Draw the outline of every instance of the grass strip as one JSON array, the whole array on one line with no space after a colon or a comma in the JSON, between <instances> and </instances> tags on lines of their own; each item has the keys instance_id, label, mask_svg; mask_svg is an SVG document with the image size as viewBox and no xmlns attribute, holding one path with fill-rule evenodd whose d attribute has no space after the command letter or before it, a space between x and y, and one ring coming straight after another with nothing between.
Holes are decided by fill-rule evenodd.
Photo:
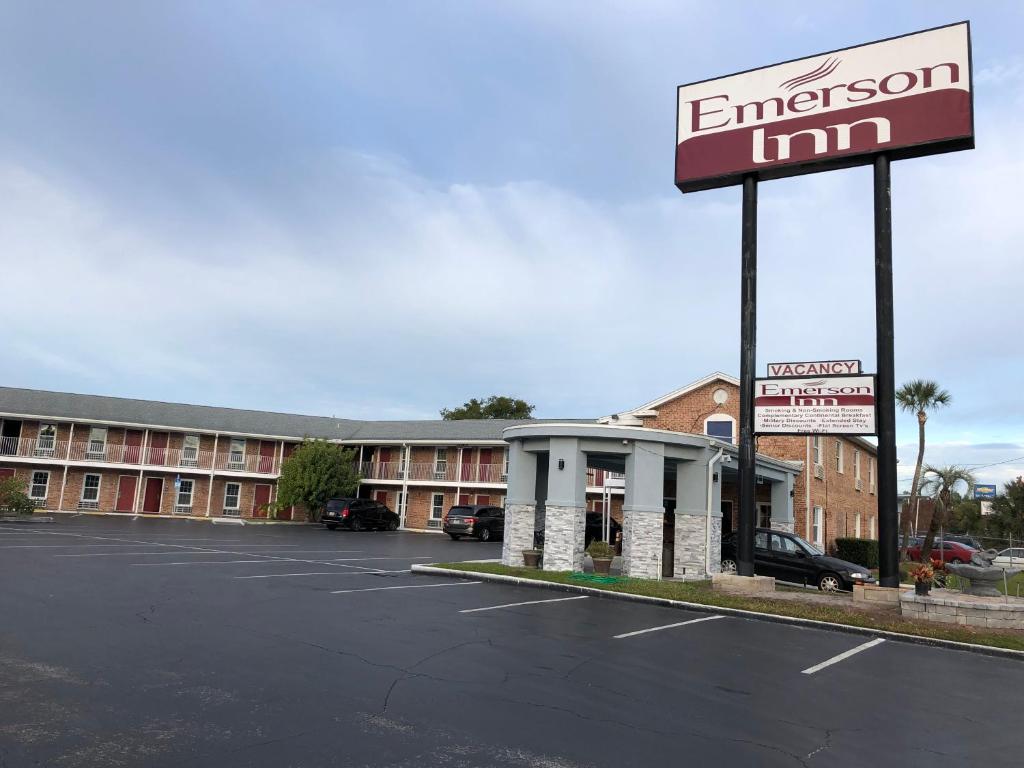
<instances>
[{"instance_id":1,"label":"grass strip","mask_svg":"<svg viewBox=\"0 0 1024 768\"><path fill-rule=\"evenodd\" d=\"M854 627L892 632L906 635L982 645L1024 652L1024 632L1010 630L1000 631L964 626L937 624L913 621L897 615L890 616L849 610L840 605L835 606L778 600L770 598L729 594L712 590L708 581L690 582L662 581L616 577L611 581L588 578L582 582L579 574L567 571L547 571L502 565L498 563L437 563L434 567L488 574L496 574L549 583L586 586L606 591L633 594L706 605L738 609L773 615L816 620Z\"/></svg>"}]
</instances>

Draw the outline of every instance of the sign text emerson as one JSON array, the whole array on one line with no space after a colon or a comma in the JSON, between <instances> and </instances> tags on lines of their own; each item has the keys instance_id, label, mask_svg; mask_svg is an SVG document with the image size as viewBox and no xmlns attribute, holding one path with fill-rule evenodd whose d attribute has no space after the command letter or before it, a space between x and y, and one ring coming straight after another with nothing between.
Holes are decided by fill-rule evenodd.
<instances>
[{"instance_id":1,"label":"sign text emerson","mask_svg":"<svg viewBox=\"0 0 1024 768\"><path fill-rule=\"evenodd\" d=\"M862 375L797 378L792 377L756 379L754 387L754 431L758 434L831 434L871 435L876 433L876 392L874 375Z\"/></svg>"},{"instance_id":2,"label":"sign text emerson","mask_svg":"<svg viewBox=\"0 0 1024 768\"><path fill-rule=\"evenodd\" d=\"M883 151L895 159L974 148L969 22L960 23L678 87L675 183L683 193L739 183L744 175L754 173L761 180L869 163L873 155Z\"/></svg>"}]
</instances>

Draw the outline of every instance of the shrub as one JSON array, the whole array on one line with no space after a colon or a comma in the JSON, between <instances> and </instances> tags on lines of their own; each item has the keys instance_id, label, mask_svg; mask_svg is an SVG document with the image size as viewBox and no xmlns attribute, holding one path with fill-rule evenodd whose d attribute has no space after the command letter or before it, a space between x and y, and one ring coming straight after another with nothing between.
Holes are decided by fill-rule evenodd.
<instances>
[{"instance_id":1,"label":"shrub","mask_svg":"<svg viewBox=\"0 0 1024 768\"><path fill-rule=\"evenodd\" d=\"M13 515L30 515L35 511L36 505L25 492L23 483L12 477L0 479L0 514Z\"/></svg>"},{"instance_id":2,"label":"shrub","mask_svg":"<svg viewBox=\"0 0 1024 768\"><path fill-rule=\"evenodd\" d=\"M609 559L614 557L614 549L606 542L599 540L593 540L587 549L587 553L593 558L604 558Z\"/></svg>"},{"instance_id":3,"label":"shrub","mask_svg":"<svg viewBox=\"0 0 1024 768\"><path fill-rule=\"evenodd\" d=\"M853 538L837 538L835 542L836 548L836 557L870 568L879 568L879 552L877 540Z\"/></svg>"}]
</instances>

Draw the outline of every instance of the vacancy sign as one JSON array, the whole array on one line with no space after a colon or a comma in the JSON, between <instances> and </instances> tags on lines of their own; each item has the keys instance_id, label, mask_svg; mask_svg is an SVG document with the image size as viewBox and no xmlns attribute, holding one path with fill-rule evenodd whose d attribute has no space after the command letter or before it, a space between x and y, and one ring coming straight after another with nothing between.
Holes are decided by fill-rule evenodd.
<instances>
[{"instance_id":1,"label":"vacancy sign","mask_svg":"<svg viewBox=\"0 0 1024 768\"><path fill-rule=\"evenodd\" d=\"M794 362L782 363L769 363L767 367L769 377L834 375L847 374L859 374L861 370L860 360L836 360L834 361Z\"/></svg>"},{"instance_id":2,"label":"vacancy sign","mask_svg":"<svg viewBox=\"0 0 1024 768\"><path fill-rule=\"evenodd\" d=\"M826 434L871 435L876 433L876 393L874 375L851 375L804 378L787 377L755 379L754 396L754 431L758 434Z\"/></svg>"},{"instance_id":3,"label":"vacancy sign","mask_svg":"<svg viewBox=\"0 0 1024 768\"><path fill-rule=\"evenodd\" d=\"M964 22L678 87L675 183L684 192L738 184L744 175L752 174L762 180L869 163L881 151L896 159L974 148L974 136L969 23Z\"/></svg>"}]
</instances>

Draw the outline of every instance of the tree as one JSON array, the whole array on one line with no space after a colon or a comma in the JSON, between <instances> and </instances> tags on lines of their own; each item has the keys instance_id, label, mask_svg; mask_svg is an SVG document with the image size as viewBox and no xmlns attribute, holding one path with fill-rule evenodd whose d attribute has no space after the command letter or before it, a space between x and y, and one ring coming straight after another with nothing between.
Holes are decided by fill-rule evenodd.
<instances>
[{"instance_id":1,"label":"tree","mask_svg":"<svg viewBox=\"0 0 1024 768\"><path fill-rule=\"evenodd\" d=\"M30 515L36 510L36 505L29 497L25 491L25 483L13 477L0 479L0 514L15 515Z\"/></svg>"},{"instance_id":2,"label":"tree","mask_svg":"<svg viewBox=\"0 0 1024 768\"><path fill-rule=\"evenodd\" d=\"M993 499L991 507L992 513L988 520L991 530L999 536L1006 538L1012 537L1017 543L1024 538L1024 478L1019 476L1013 481L1005 484L1003 494Z\"/></svg>"},{"instance_id":3,"label":"tree","mask_svg":"<svg viewBox=\"0 0 1024 768\"><path fill-rule=\"evenodd\" d=\"M439 412L444 420L478 419L530 419L535 406L530 404L523 400L505 396L492 395L484 400L473 398L459 407L451 409L443 409Z\"/></svg>"},{"instance_id":4,"label":"tree","mask_svg":"<svg viewBox=\"0 0 1024 768\"><path fill-rule=\"evenodd\" d=\"M283 463L278 484L278 499L274 506L278 510L294 506L300 506L306 509L311 521L318 522L328 499L351 496L356 493L360 477L356 468L356 451L322 440L305 440Z\"/></svg>"},{"instance_id":5,"label":"tree","mask_svg":"<svg viewBox=\"0 0 1024 768\"><path fill-rule=\"evenodd\" d=\"M923 474L922 492L932 494L935 500L935 510L921 549L921 561L927 564L935 536L940 526L944 525L947 513L952 507L954 496L954 487L960 483L965 483L969 488L974 482L973 475L963 467L953 465L945 467L925 467Z\"/></svg>"},{"instance_id":6,"label":"tree","mask_svg":"<svg viewBox=\"0 0 1024 768\"><path fill-rule=\"evenodd\" d=\"M918 421L918 452L912 484L909 508L912 514L916 507L920 492L920 486L925 450L925 426L929 412L949 404L951 397L947 391L940 388L937 382L919 379L915 379L902 385L895 394L897 404L901 410L916 413ZM908 545L910 522L908 518L904 534L904 550Z\"/></svg>"}]
</instances>

